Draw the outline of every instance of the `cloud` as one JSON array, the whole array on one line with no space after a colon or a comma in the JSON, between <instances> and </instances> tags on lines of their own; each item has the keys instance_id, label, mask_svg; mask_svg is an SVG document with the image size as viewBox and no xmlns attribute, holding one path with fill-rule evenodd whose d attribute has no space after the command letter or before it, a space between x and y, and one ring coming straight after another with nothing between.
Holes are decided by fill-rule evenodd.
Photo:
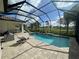
<instances>
[{"instance_id":1,"label":"cloud","mask_svg":"<svg viewBox=\"0 0 79 59\"><path fill-rule=\"evenodd\" d=\"M29 5L26 4L26 3L20 8L25 11L30 12L35 9ZM39 1L33 0L25 0L28 2L33 5L33 6L38 7L42 0L37 0ZM24 1L22 0L9 0L8 2L9 4L13 4L17 2ZM24 20L25 17L21 16L18 16L17 14L17 18L23 20ZM28 14L21 11L17 12L20 14L27 15L28 15ZM36 18L36 17L35 16L35 18ZM26 20L27 20L27 19L26 18Z\"/></svg>"},{"instance_id":2,"label":"cloud","mask_svg":"<svg viewBox=\"0 0 79 59\"><path fill-rule=\"evenodd\" d=\"M55 21L51 21L51 25L52 27L57 26L65 27L65 24L61 24L61 26L59 22L58 24L58 20L53 20ZM75 22L70 22L69 25L69 27L71 27L75 26L74 23Z\"/></svg>"},{"instance_id":3,"label":"cloud","mask_svg":"<svg viewBox=\"0 0 79 59\"><path fill-rule=\"evenodd\" d=\"M74 23L75 22L70 22L69 27L71 27L75 26Z\"/></svg>"},{"instance_id":4,"label":"cloud","mask_svg":"<svg viewBox=\"0 0 79 59\"><path fill-rule=\"evenodd\" d=\"M28 2L35 6L35 7L39 7L38 6L42 0L37 0L39 1L33 0L29 0Z\"/></svg>"},{"instance_id":5,"label":"cloud","mask_svg":"<svg viewBox=\"0 0 79 59\"><path fill-rule=\"evenodd\" d=\"M24 0L8 0L8 4L14 4L18 2L22 1Z\"/></svg>"},{"instance_id":6,"label":"cloud","mask_svg":"<svg viewBox=\"0 0 79 59\"><path fill-rule=\"evenodd\" d=\"M74 2L57 2L54 4L56 4L58 8L63 9L70 9L75 5ZM75 0L63 0L64 1L77 1ZM63 1L61 0L59 0L59 1Z\"/></svg>"},{"instance_id":7,"label":"cloud","mask_svg":"<svg viewBox=\"0 0 79 59\"><path fill-rule=\"evenodd\" d=\"M34 19L29 20L31 23L33 23L39 20L39 18L35 16L30 16L33 17ZM35 19L35 20L34 20Z\"/></svg>"},{"instance_id":8,"label":"cloud","mask_svg":"<svg viewBox=\"0 0 79 59\"><path fill-rule=\"evenodd\" d=\"M44 22L44 26L47 26L51 25L53 27L57 26L61 26L64 27L65 25L64 24L60 24L58 21L60 20L58 19L56 20L52 20L51 22L49 21L48 20L49 24L48 25L45 23ZM42 28L43 24L43 22L41 25Z\"/></svg>"},{"instance_id":9,"label":"cloud","mask_svg":"<svg viewBox=\"0 0 79 59\"><path fill-rule=\"evenodd\" d=\"M53 20L55 21L51 21L51 26L53 27L54 26L58 26L59 25L58 20Z\"/></svg>"}]
</instances>

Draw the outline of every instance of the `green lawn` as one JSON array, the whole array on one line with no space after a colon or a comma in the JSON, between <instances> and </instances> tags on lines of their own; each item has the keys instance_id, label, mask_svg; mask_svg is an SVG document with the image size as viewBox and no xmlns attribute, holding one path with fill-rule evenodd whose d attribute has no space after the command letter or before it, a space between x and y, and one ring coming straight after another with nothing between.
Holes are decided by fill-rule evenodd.
<instances>
[{"instance_id":1,"label":"green lawn","mask_svg":"<svg viewBox=\"0 0 79 59\"><path fill-rule=\"evenodd\" d=\"M52 28L51 30L48 28L40 28L38 29L30 29L30 31L35 32L46 33L50 33L58 35L61 35L73 37L75 36L75 32L74 29L70 28L69 27L68 34L66 28L61 28L61 30L58 28Z\"/></svg>"}]
</instances>

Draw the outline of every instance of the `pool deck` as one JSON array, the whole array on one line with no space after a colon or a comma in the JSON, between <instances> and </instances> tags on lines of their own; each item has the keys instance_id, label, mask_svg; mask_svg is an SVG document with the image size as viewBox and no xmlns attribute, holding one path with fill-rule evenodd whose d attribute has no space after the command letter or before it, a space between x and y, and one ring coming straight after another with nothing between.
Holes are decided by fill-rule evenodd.
<instances>
[{"instance_id":1,"label":"pool deck","mask_svg":"<svg viewBox=\"0 0 79 59\"><path fill-rule=\"evenodd\" d=\"M68 59L69 55L69 51L68 53L69 49L70 48L62 48L51 45L48 45L38 40L37 40L32 36L27 35L29 34L24 33L20 33L16 34L19 36L23 36L27 38L26 36L29 36L29 37L28 41L27 39L25 43L17 45L13 45L17 43L15 41L17 40L6 42L2 44L3 48L2 53L2 57L0 58L5 59ZM19 39L16 37L15 35L15 39Z\"/></svg>"}]
</instances>

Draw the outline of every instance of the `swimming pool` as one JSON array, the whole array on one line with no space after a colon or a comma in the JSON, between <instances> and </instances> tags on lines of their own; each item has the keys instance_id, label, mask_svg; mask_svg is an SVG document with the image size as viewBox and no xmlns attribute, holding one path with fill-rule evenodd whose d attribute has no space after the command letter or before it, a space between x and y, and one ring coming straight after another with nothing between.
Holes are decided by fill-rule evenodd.
<instances>
[{"instance_id":1,"label":"swimming pool","mask_svg":"<svg viewBox=\"0 0 79 59\"><path fill-rule=\"evenodd\" d=\"M55 36L47 35L39 33L32 33L32 34L36 39L41 41L50 45L53 45L59 47L69 47L69 38L61 37L62 38Z\"/></svg>"}]
</instances>

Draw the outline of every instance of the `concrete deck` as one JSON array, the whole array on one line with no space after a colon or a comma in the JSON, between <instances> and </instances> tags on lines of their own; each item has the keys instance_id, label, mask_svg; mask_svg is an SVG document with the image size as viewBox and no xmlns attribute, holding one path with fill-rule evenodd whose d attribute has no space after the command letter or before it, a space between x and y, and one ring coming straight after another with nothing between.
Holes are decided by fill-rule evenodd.
<instances>
[{"instance_id":1,"label":"concrete deck","mask_svg":"<svg viewBox=\"0 0 79 59\"><path fill-rule=\"evenodd\" d=\"M11 41L3 43L3 45L2 45L4 49L2 51L2 57L0 58L5 59L68 59L69 53L68 54L69 48L60 48L52 45L48 45L40 41L35 39L35 38L31 36L29 37L31 38L24 43L22 44L17 45L19 44L15 44L17 43L15 42L17 39L17 38L15 35L15 40L14 41ZM21 33L16 35L20 36L25 36L27 38L26 36L29 36L28 34Z\"/></svg>"}]
</instances>

